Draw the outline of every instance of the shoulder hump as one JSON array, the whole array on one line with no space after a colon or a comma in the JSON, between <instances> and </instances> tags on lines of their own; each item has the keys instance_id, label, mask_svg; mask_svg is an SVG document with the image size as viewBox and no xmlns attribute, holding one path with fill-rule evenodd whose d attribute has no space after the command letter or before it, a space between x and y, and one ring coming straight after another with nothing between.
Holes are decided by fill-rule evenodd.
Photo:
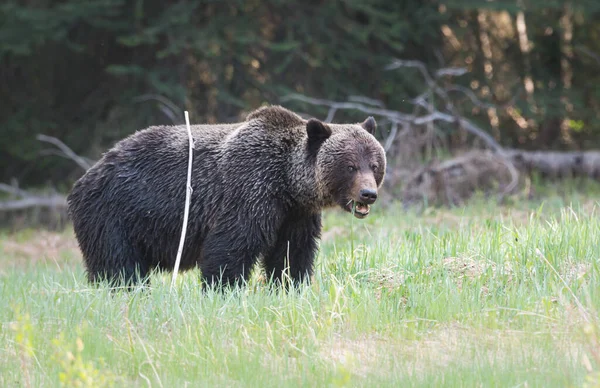
<instances>
[{"instance_id":1,"label":"shoulder hump","mask_svg":"<svg viewBox=\"0 0 600 388\"><path fill-rule=\"evenodd\" d=\"M281 128L282 127L295 127L299 125L305 124L305 120L295 113L287 109L277 105L270 106L264 106L252 112L246 117L246 121L259 120L264 124Z\"/></svg>"}]
</instances>

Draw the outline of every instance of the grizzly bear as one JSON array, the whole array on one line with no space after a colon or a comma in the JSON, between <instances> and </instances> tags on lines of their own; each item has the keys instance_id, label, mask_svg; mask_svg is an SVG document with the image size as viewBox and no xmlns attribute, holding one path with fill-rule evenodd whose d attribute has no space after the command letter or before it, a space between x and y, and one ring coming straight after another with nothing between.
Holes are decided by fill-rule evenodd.
<instances>
[{"instance_id":1,"label":"grizzly bear","mask_svg":"<svg viewBox=\"0 0 600 388\"><path fill-rule=\"evenodd\" d=\"M253 111L241 124L191 125L194 142L189 218L180 269L200 268L205 285L233 285L246 280L255 264L260 260L268 278L281 282L284 270L295 285L311 277L321 231L321 209L336 205L360 218L366 217L377 196L386 168L385 152L373 134L377 125L371 116L360 124L328 124L315 119L306 120L281 106L269 106ZM186 126L154 126L137 132L119 142L76 182L68 198L68 207L90 283L107 280L111 283L133 285L146 279L152 269L173 270L182 228L186 188L189 141Z\"/></svg>"}]
</instances>

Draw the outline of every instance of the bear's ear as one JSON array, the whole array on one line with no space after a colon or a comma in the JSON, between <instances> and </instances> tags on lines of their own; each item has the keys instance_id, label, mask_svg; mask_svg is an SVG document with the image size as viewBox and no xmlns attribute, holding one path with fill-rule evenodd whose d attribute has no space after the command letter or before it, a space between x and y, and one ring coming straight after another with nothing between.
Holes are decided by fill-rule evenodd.
<instances>
[{"instance_id":1,"label":"bear's ear","mask_svg":"<svg viewBox=\"0 0 600 388\"><path fill-rule=\"evenodd\" d=\"M306 126L309 142L320 142L328 138L332 134L331 129L327 125L316 119L308 119L308 121Z\"/></svg>"},{"instance_id":2,"label":"bear's ear","mask_svg":"<svg viewBox=\"0 0 600 388\"><path fill-rule=\"evenodd\" d=\"M369 132L370 134L374 134L377 126L375 119L371 116L370 116L361 124L363 128Z\"/></svg>"}]
</instances>

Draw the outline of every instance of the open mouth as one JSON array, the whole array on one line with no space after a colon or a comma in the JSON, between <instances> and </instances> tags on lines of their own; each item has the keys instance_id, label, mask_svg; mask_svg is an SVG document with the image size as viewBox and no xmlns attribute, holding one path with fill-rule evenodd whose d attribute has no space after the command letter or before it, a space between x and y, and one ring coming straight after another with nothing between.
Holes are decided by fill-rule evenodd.
<instances>
[{"instance_id":1,"label":"open mouth","mask_svg":"<svg viewBox=\"0 0 600 388\"><path fill-rule=\"evenodd\" d=\"M346 204L345 209L346 210L353 214L356 218L362 219L368 216L370 209L370 205L352 200L351 200Z\"/></svg>"}]
</instances>

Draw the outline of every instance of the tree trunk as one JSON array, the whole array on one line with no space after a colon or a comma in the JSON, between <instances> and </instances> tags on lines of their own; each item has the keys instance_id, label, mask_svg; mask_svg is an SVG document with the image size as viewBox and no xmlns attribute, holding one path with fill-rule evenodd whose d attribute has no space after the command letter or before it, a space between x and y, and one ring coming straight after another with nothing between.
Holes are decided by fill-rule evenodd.
<instances>
[{"instance_id":1,"label":"tree trunk","mask_svg":"<svg viewBox=\"0 0 600 388\"><path fill-rule=\"evenodd\" d=\"M493 81L494 73L492 48L488 31L489 31L488 12L479 10L477 14L478 32L478 37L481 50L484 58L483 61L483 69L486 79ZM496 109L497 108L492 107L487 108L487 113L491 127L492 127L494 136L498 139L500 137L499 128L499 120ZM492 93L491 88L488 93Z\"/></svg>"},{"instance_id":2,"label":"tree trunk","mask_svg":"<svg viewBox=\"0 0 600 388\"><path fill-rule=\"evenodd\" d=\"M518 4L520 8L515 19L516 30L518 35L519 47L521 54L523 70L522 77L523 85L526 92L526 99L531 111L536 115L539 111L534 97L535 91L535 84L533 80L530 54L531 46L527 32L527 25L522 0L518 0ZM531 132L535 127L535 121L525 119L523 115L519 115L515 112L511 112L511 116L524 131L527 131L526 137L530 139Z\"/></svg>"},{"instance_id":3,"label":"tree trunk","mask_svg":"<svg viewBox=\"0 0 600 388\"><path fill-rule=\"evenodd\" d=\"M535 88L531 72L531 62L529 57L530 49L530 44L527 32L527 28L524 10L520 10L517 14L516 19L516 29L518 34L519 46L521 52L524 71L523 82L527 95L528 101L530 104L534 104L533 96L534 94ZM519 5L522 6L522 1L518 1Z\"/></svg>"},{"instance_id":4,"label":"tree trunk","mask_svg":"<svg viewBox=\"0 0 600 388\"><path fill-rule=\"evenodd\" d=\"M569 93L572 87L573 73L572 65L573 55L573 47L572 43L573 33L573 14L570 2L566 2L564 6L563 13L560 19L561 35L561 71L562 93L561 100L565 112L560 126L561 132L561 140L566 143L572 143L570 127L570 115L573 111L573 106L569 98Z\"/></svg>"}]
</instances>

